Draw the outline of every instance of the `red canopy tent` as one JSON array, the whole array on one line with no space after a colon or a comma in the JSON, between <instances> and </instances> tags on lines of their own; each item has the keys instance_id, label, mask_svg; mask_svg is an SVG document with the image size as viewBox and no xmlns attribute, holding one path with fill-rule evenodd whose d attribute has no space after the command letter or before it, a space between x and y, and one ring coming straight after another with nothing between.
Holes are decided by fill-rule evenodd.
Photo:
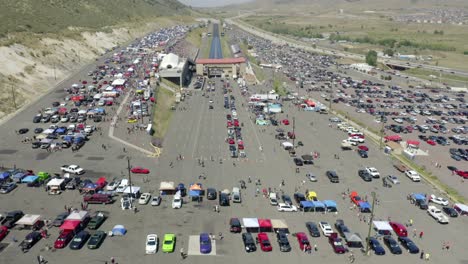
<instances>
[{"instance_id":1,"label":"red canopy tent","mask_svg":"<svg viewBox=\"0 0 468 264\"><path fill-rule=\"evenodd\" d=\"M77 220L66 220L60 227L61 230L74 230L80 225L81 221Z\"/></svg>"},{"instance_id":2,"label":"red canopy tent","mask_svg":"<svg viewBox=\"0 0 468 264\"><path fill-rule=\"evenodd\" d=\"M259 226L260 228L260 232L273 232L273 227L270 219L258 219Z\"/></svg>"},{"instance_id":3,"label":"red canopy tent","mask_svg":"<svg viewBox=\"0 0 468 264\"><path fill-rule=\"evenodd\" d=\"M307 99L307 100L304 101L305 104L307 104L307 106L311 107L315 107L315 102L312 101Z\"/></svg>"},{"instance_id":4,"label":"red canopy tent","mask_svg":"<svg viewBox=\"0 0 468 264\"><path fill-rule=\"evenodd\" d=\"M415 140L407 140L407 142L408 146L412 146L413 147L418 148L420 144L420 142Z\"/></svg>"},{"instance_id":5,"label":"red canopy tent","mask_svg":"<svg viewBox=\"0 0 468 264\"><path fill-rule=\"evenodd\" d=\"M397 142L402 140L401 136L399 135L392 135L390 136L386 136L384 139L388 141L393 141Z\"/></svg>"}]
</instances>

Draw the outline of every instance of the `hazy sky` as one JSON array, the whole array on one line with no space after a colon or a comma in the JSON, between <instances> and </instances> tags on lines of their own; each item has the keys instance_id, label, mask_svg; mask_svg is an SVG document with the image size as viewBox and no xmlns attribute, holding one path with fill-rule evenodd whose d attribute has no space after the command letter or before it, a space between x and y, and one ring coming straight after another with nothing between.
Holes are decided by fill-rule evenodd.
<instances>
[{"instance_id":1,"label":"hazy sky","mask_svg":"<svg viewBox=\"0 0 468 264\"><path fill-rule=\"evenodd\" d=\"M249 2L254 0L177 0L187 5L195 7L214 7L227 5L232 4Z\"/></svg>"}]
</instances>

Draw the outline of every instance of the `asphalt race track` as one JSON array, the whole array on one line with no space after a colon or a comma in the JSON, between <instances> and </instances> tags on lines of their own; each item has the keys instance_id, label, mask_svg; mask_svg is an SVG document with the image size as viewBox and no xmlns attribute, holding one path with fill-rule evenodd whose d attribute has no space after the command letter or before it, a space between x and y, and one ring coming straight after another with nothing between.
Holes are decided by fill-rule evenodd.
<instances>
[{"instance_id":1,"label":"asphalt race track","mask_svg":"<svg viewBox=\"0 0 468 264\"><path fill-rule=\"evenodd\" d=\"M219 34L219 25L217 24L213 24L212 40L211 45L209 57L211 59L219 59L223 58L221 44Z\"/></svg>"}]
</instances>

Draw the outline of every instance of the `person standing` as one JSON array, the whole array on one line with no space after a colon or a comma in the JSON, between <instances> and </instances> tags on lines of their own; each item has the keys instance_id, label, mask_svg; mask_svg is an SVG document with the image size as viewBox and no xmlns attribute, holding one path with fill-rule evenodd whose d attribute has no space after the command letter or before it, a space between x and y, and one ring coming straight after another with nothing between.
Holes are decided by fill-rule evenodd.
<instances>
[{"instance_id":1,"label":"person standing","mask_svg":"<svg viewBox=\"0 0 468 264\"><path fill-rule=\"evenodd\" d=\"M424 250L422 250L420 254L420 259L423 259L424 255Z\"/></svg>"},{"instance_id":2,"label":"person standing","mask_svg":"<svg viewBox=\"0 0 468 264\"><path fill-rule=\"evenodd\" d=\"M422 230L419 235L419 238L422 239L424 234L424 233Z\"/></svg>"}]
</instances>

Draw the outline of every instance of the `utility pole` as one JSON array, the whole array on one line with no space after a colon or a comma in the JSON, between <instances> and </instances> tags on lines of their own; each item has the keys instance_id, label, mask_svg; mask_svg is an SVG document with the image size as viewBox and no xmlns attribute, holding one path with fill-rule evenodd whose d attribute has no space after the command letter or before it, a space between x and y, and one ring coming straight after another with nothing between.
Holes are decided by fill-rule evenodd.
<instances>
[{"instance_id":1,"label":"utility pole","mask_svg":"<svg viewBox=\"0 0 468 264\"><path fill-rule=\"evenodd\" d=\"M374 192L371 193L372 199L372 206L370 218L369 222L369 226L367 238L366 249L366 255L369 255L370 251L368 250L370 250L369 246L369 242L368 242L370 238L372 228L372 224L374 216L375 200L376 193Z\"/></svg>"},{"instance_id":2,"label":"utility pole","mask_svg":"<svg viewBox=\"0 0 468 264\"><path fill-rule=\"evenodd\" d=\"M129 189L131 198L130 200L132 204L134 202L132 202L134 197L133 196L132 189L131 172L130 158L131 157L127 156L127 167L128 171L129 185Z\"/></svg>"},{"instance_id":3,"label":"utility pole","mask_svg":"<svg viewBox=\"0 0 468 264\"><path fill-rule=\"evenodd\" d=\"M56 73L56 68L55 63L54 61L53 65L54 79L57 80Z\"/></svg>"},{"instance_id":4,"label":"utility pole","mask_svg":"<svg viewBox=\"0 0 468 264\"><path fill-rule=\"evenodd\" d=\"M380 138L379 144L379 148L381 151L383 147L383 143L384 127L384 117L382 114L380 118L381 123Z\"/></svg>"},{"instance_id":5,"label":"utility pole","mask_svg":"<svg viewBox=\"0 0 468 264\"><path fill-rule=\"evenodd\" d=\"M295 117L293 117L293 132L292 130L293 136L293 147L295 147L295 137L296 139L295 132Z\"/></svg>"},{"instance_id":6,"label":"utility pole","mask_svg":"<svg viewBox=\"0 0 468 264\"><path fill-rule=\"evenodd\" d=\"M12 98L15 110L17 110L16 97L13 85L11 85L11 88Z\"/></svg>"}]
</instances>

